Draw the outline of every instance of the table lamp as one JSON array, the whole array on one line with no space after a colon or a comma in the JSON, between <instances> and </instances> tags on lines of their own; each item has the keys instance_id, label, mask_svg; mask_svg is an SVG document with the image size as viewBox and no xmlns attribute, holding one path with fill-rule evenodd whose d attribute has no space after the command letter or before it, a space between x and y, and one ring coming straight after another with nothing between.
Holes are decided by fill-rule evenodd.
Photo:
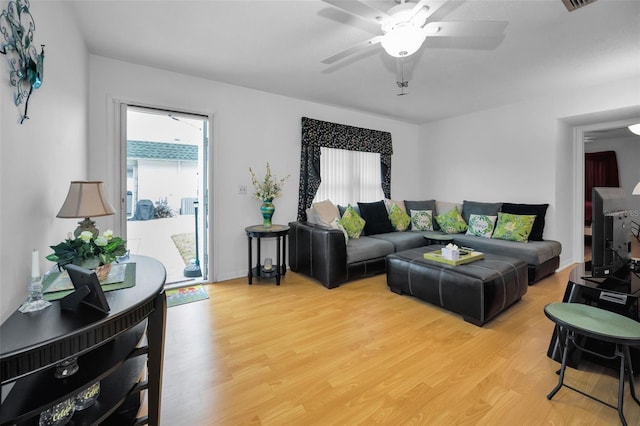
<instances>
[{"instance_id":1,"label":"table lamp","mask_svg":"<svg viewBox=\"0 0 640 426\"><path fill-rule=\"evenodd\" d=\"M632 195L640 195L640 182L638 182L632 192Z\"/></svg>"},{"instance_id":2,"label":"table lamp","mask_svg":"<svg viewBox=\"0 0 640 426\"><path fill-rule=\"evenodd\" d=\"M72 181L66 198L61 208L56 217L61 218L84 218L74 232L74 236L77 237L84 231L90 231L97 237L99 232L95 225L95 222L89 217L97 217L115 214L115 210L109 201L102 181Z\"/></svg>"}]
</instances>

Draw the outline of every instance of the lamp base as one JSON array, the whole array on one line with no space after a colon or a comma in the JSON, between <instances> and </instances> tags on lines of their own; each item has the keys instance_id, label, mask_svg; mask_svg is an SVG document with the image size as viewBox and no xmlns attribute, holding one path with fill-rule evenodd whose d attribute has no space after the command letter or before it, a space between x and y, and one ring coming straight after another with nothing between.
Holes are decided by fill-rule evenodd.
<instances>
[{"instance_id":1,"label":"lamp base","mask_svg":"<svg viewBox=\"0 0 640 426\"><path fill-rule=\"evenodd\" d=\"M94 221L88 217L81 220L83 221L78 222L79 226L75 229L74 233L74 237L78 238L83 231L89 231L93 233L94 237L96 237L99 235L99 231L96 227Z\"/></svg>"}]
</instances>

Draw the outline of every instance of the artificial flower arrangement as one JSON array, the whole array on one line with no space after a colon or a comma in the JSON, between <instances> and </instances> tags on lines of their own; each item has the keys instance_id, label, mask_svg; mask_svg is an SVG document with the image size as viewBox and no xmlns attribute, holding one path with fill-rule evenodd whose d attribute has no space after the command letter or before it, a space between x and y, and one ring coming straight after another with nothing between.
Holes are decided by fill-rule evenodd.
<instances>
[{"instance_id":1,"label":"artificial flower arrangement","mask_svg":"<svg viewBox=\"0 0 640 426\"><path fill-rule=\"evenodd\" d=\"M46 256L47 260L57 263L59 268L64 268L64 266L71 263L87 269L95 269L102 265L108 265L115 261L118 256L122 256L126 254L126 241L119 237L114 237L112 230L108 230L100 235L95 236L92 231L83 231L77 238L73 239L68 238L64 241L55 246L50 246L55 252Z\"/></svg>"},{"instance_id":2,"label":"artificial flower arrangement","mask_svg":"<svg viewBox=\"0 0 640 426\"><path fill-rule=\"evenodd\" d=\"M255 189L254 196L256 199L263 200L271 200L281 195L284 182L290 175L278 180L272 175L268 161L266 167L266 174L262 182L258 181L255 174L251 168L249 168L252 178L252 183Z\"/></svg>"}]
</instances>

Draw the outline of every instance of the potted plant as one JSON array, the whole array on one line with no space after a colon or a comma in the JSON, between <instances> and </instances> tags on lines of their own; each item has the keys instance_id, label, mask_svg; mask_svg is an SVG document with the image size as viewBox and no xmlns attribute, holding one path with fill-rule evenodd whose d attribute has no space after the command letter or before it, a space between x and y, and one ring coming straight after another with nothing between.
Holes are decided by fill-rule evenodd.
<instances>
[{"instance_id":1,"label":"potted plant","mask_svg":"<svg viewBox=\"0 0 640 426\"><path fill-rule=\"evenodd\" d=\"M250 174L251 172L252 183L255 189L254 197L262 201L261 210L263 218L263 227L267 228L271 228L271 219L275 210L273 203L272 204L273 199L281 195L284 182L290 175L278 180L272 175L268 161L266 167L266 174L262 182L258 181L255 174L251 168L249 168Z\"/></svg>"},{"instance_id":2,"label":"potted plant","mask_svg":"<svg viewBox=\"0 0 640 426\"><path fill-rule=\"evenodd\" d=\"M45 257L48 261L56 262L59 268L64 269L64 266L71 263L87 269L95 270L100 280L104 280L108 275L112 262L116 261L118 256L123 256L126 252L126 241L119 237L114 237L112 230L107 230L103 234L95 236L91 231L83 231L77 238L73 239L68 238L64 241L54 246L50 246L55 252Z\"/></svg>"}]
</instances>

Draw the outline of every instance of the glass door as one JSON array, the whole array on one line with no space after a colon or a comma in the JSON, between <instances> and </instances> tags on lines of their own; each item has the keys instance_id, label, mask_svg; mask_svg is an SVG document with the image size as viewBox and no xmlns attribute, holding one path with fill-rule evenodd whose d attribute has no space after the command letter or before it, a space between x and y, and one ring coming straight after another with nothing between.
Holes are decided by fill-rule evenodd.
<instances>
[{"instance_id":1,"label":"glass door","mask_svg":"<svg viewBox=\"0 0 640 426\"><path fill-rule=\"evenodd\" d=\"M132 254L152 256L162 262L167 270L167 285L183 284L208 280L208 202L208 117L198 115L127 105L122 111L122 120L125 130L126 173L126 233L127 245Z\"/></svg>"}]
</instances>

